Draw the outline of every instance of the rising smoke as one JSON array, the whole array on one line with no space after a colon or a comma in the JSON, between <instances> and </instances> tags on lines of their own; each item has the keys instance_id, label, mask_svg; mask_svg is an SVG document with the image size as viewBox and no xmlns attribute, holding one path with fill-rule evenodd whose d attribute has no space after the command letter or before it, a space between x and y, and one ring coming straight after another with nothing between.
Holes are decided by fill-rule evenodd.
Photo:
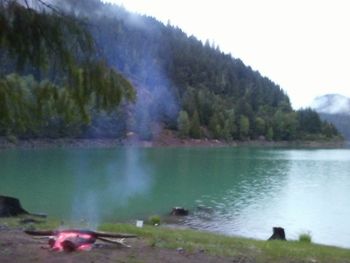
<instances>
[{"instance_id":1,"label":"rising smoke","mask_svg":"<svg viewBox=\"0 0 350 263\"><path fill-rule=\"evenodd\" d=\"M100 115L95 116L94 123L102 130L115 129L115 133L119 133L122 129L117 125L124 126L127 131L133 131L138 134L141 139L150 139L161 130L164 123L175 121L179 108L174 93L175 89L169 78L164 72L161 62L155 59L158 49L154 43L162 44L159 40L159 32L155 33L151 25L157 22L153 19L129 13L121 7L108 4L103 4L97 0L45 0L44 2L59 10L85 18L92 34L95 38L98 52L100 56L105 58L110 66L123 73L134 85L137 91L137 98L134 104L124 106L127 117L126 123L119 124L125 117L110 118ZM136 195L146 195L152 186L152 169L146 164L137 148L127 148L122 156L112 158L108 163L94 165L94 160L87 156L81 155L81 165L79 171L71 171L75 182L72 191L72 221L84 220L93 228L97 227L101 220L117 213L118 208L126 206L131 198ZM155 36L152 40L152 50L143 40L150 35ZM129 34L138 39L133 43L128 43ZM89 179L89 172L98 176L93 180ZM111 120L115 122L112 126L107 123ZM33 6L39 2L36 0L32 0ZM113 25L116 25L108 28L101 25ZM94 171L97 167L101 168L98 172ZM105 137L105 133L97 134ZM96 185L100 185L100 189L96 189ZM50 11L50 8L44 8L44 10ZM113 114L117 115L117 109Z\"/></svg>"},{"instance_id":2,"label":"rising smoke","mask_svg":"<svg viewBox=\"0 0 350 263\"><path fill-rule=\"evenodd\" d=\"M126 125L127 131L133 131L142 139L150 139L160 131L163 125L174 124L179 110L178 104L174 94L175 89L169 78L165 73L161 61L157 60L159 48L155 45L162 45L158 28L158 23L152 18L131 13L127 11L122 7L111 4L105 4L98 0L79 0L75 1L65 0L50 0L50 4L67 12L84 18L88 20L89 27L96 41L97 49L101 56L105 58L110 66L123 73L132 83L136 89L137 93L136 102L127 108L127 116ZM109 126L101 121L95 121L95 123L100 123L104 126ZM147 41L152 41L152 45L147 45ZM124 121L119 118L117 122L121 123ZM147 38L150 34L153 39ZM135 40L129 43L131 38ZM103 131L103 128L96 128ZM105 121L111 121L110 118Z\"/></svg>"}]
</instances>

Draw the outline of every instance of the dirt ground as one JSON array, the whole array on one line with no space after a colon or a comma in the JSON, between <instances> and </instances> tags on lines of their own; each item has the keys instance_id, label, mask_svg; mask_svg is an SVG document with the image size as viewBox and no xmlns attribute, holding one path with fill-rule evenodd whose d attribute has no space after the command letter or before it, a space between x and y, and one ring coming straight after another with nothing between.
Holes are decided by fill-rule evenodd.
<instances>
[{"instance_id":1,"label":"dirt ground","mask_svg":"<svg viewBox=\"0 0 350 263\"><path fill-rule=\"evenodd\" d=\"M132 240L126 242L133 247L129 248L121 247L113 244L97 243L90 251L76 252L57 252L51 251L48 247L46 239L36 239L20 230L8 229L0 229L0 262L3 263L28 263L35 262L56 263L67 262L71 263L76 262L92 263L95 262L114 262L137 263L141 262L150 263L173 263L178 262L185 263L190 262L197 263L207 263L211 262L215 263L252 262L242 258L228 258L211 256L202 251L190 252L184 251L180 248L176 249L166 249L153 247L144 240L139 238Z\"/></svg>"}]
</instances>

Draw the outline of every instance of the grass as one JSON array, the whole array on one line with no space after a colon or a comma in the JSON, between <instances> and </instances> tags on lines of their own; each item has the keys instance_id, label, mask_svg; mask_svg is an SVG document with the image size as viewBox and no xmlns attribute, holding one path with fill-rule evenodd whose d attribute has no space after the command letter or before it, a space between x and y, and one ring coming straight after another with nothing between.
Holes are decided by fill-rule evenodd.
<instances>
[{"instance_id":1,"label":"grass","mask_svg":"<svg viewBox=\"0 0 350 263\"><path fill-rule=\"evenodd\" d=\"M241 257L250 259L255 262L322 262L326 263L333 262L350 262L350 250L334 247L307 243L295 241L262 241L236 237L230 237L211 233L188 230L171 229L162 227L158 227L146 226L142 228L138 228L132 225L122 224L103 224L99 229L105 231L131 233L136 234L148 241L150 245L157 247L175 249L180 247L189 252L193 252L204 251L210 255L230 257Z\"/></svg>"},{"instance_id":2,"label":"grass","mask_svg":"<svg viewBox=\"0 0 350 263\"><path fill-rule=\"evenodd\" d=\"M187 252L192 252L196 253L201 251L214 256L220 256L232 258L242 258L244 262L267 262L271 263L284 262L311 262L324 263L335 262L350 263L350 250L335 247L319 245L311 243L311 235L310 242L286 241L262 241L236 237L230 237L206 232L202 232L191 230L172 229L164 227L145 226L141 228L128 224L105 223L100 226L99 230L103 231L136 234L151 246L159 248L176 249L181 247ZM57 220L49 219L44 222L39 224L31 224L37 229L55 229L59 227L61 223ZM0 225L7 225L8 227L23 228L25 227L19 223L22 218L0 218Z\"/></svg>"},{"instance_id":3,"label":"grass","mask_svg":"<svg viewBox=\"0 0 350 263\"><path fill-rule=\"evenodd\" d=\"M3 226L11 228L24 229L30 228L41 229L45 230L48 229L57 229L60 225L60 221L56 219L50 218L41 218L33 216L28 215L24 215L22 216L14 217L10 217L0 218L0 226ZM31 219L36 220L39 222L37 223L21 223L22 220L26 220L27 219Z\"/></svg>"}]
</instances>

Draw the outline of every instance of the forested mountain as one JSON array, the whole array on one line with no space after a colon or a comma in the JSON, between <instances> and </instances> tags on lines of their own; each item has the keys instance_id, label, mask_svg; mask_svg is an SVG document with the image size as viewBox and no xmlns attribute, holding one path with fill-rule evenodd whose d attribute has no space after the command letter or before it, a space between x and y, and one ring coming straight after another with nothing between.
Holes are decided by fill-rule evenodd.
<instances>
[{"instance_id":1,"label":"forested mountain","mask_svg":"<svg viewBox=\"0 0 350 263\"><path fill-rule=\"evenodd\" d=\"M99 94L94 91L94 98L86 100L83 108L88 110L79 110L89 116L82 122L75 122L74 136L123 136L130 131L136 132L142 139L149 139L163 127L177 131L179 136L198 138L205 137L229 140L242 140L264 138L272 140L319 139L331 138L339 135L332 125L321 121L317 113L310 109L294 111L291 107L288 97L278 85L245 65L242 61L222 52L208 42L203 43L192 36L188 36L180 29L169 24L165 25L153 18L130 13L120 6L104 4L98 0L56 1L50 0L49 4L65 12L63 17L80 18L82 24L91 34L95 49L89 61L107 61L96 63L103 66L102 70L96 69L98 74L103 74L104 70L115 69L111 72L119 72L132 83L136 91L136 103L120 103L122 95L116 103L108 103L108 107L97 107L100 103L94 104L101 94L105 94L102 101L110 98L106 91L113 92L113 86ZM58 84L71 72L64 67L63 73L54 74L56 69L51 62L46 69L46 79ZM75 52L75 43L68 34L65 38L68 44L67 49L77 56L77 64L84 62L81 51ZM132 92L127 88L123 77L117 73L118 78L111 83L123 83L121 90L125 98L132 98ZM32 60L23 72L31 74L36 80L38 86L44 78L35 74L35 63ZM36 15L50 18L58 15L46 7L44 13L32 10ZM13 50L2 43L1 55L7 57ZM10 132L22 135L28 134L28 129L21 133L14 129L2 128L1 133ZM8 70L1 69L2 79L13 77ZM1 13L1 21L6 21L6 7L3 3ZM90 75L87 69L81 68L83 77ZM0 117L1 126L6 128L9 124ZM11 59L6 68L14 69ZM78 83L84 91L85 81ZM100 89L97 82L89 86ZM35 135L47 135L41 131ZM55 126L51 124L50 129L55 131ZM54 38L56 32L49 35ZM57 117L58 111L52 114ZM46 128L40 125L39 130ZM44 49L45 54L51 52ZM44 103L45 98L38 103ZM62 132L55 132L59 136ZM71 128L66 125L66 130Z\"/></svg>"}]
</instances>

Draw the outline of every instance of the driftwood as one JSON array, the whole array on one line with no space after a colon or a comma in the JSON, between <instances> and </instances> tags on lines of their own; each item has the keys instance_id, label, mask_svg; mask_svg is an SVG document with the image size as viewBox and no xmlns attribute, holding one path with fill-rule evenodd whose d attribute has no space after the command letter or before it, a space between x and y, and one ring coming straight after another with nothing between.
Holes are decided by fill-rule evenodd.
<instances>
[{"instance_id":1,"label":"driftwood","mask_svg":"<svg viewBox=\"0 0 350 263\"><path fill-rule=\"evenodd\" d=\"M130 248L131 246L128 245L124 243L124 238L118 240L114 240L106 238L99 237L98 239L97 237L98 240L108 243L120 245L124 247Z\"/></svg>"},{"instance_id":2,"label":"driftwood","mask_svg":"<svg viewBox=\"0 0 350 263\"><path fill-rule=\"evenodd\" d=\"M280 227L273 227L273 232L272 236L267 240L284 240L284 241L286 240L284 228Z\"/></svg>"}]
</instances>

